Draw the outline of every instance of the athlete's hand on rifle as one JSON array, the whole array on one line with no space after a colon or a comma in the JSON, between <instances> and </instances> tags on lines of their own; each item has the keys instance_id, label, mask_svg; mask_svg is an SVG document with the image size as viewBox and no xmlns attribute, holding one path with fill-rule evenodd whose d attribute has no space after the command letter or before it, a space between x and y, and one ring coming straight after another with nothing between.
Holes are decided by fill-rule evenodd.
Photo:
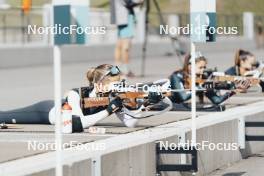
<instances>
[{"instance_id":1,"label":"athlete's hand on rifle","mask_svg":"<svg viewBox=\"0 0 264 176\"><path fill-rule=\"evenodd\" d=\"M117 97L116 97L112 99L109 104L106 110L107 110L109 114L115 113L116 111L121 110L123 106L123 102L121 98Z\"/></svg>"},{"instance_id":2,"label":"athlete's hand on rifle","mask_svg":"<svg viewBox=\"0 0 264 176\"><path fill-rule=\"evenodd\" d=\"M241 93L243 93L247 92L247 90L250 86L251 84L249 80L238 80L240 81L235 81L235 86L237 90Z\"/></svg>"},{"instance_id":3,"label":"athlete's hand on rifle","mask_svg":"<svg viewBox=\"0 0 264 176\"><path fill-rule=\"evenodd\" d=\"M163 93L157 92L149 92L148 97L148 101L150 104L154 104L158 103L164 98L162 94Z\"/></svg>"}]
</instances>

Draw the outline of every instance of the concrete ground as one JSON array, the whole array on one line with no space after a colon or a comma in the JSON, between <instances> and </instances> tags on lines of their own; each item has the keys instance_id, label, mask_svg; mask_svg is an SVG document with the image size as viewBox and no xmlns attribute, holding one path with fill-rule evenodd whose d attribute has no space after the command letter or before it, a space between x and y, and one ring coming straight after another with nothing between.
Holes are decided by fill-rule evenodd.
<instances>
[{"instance_id":1,"label":"concrete ground","mask_svg":"<svg viewBox=\"0 0 264 176\"><path fill-rule=\"evenodd\" d=\"M53 99L53 69L52 65L48 65L44 64L44 65L21 67L4 67L0 69L0 76L1 88L0 97L6 101L0 101L1 111L27 106L42 100ZM197 46L197 50L202 52L202 54L208 58L208 67L211 68L217 67L219 71L223 71L233 65L234 61L235 49L242 48L247 49L256 55L256 58L261 61L264 60L264 50L258 50L254 48L254 43L251 41L240 39L231 39L227 40L221 39L216 43L200 44ZM107 59L98 58L97 54L93 52L91 56L83 48L78 55L87 55L87 61L78 62L74 62L74 55L75 51L74 48L67 48L63 50L68 53L61 59L68 58L71 53L72 57L72 62L63 63L62 68L62 87L64 92L75 87L85 86L87 85L87 81L85 77L87 70L92 67L105 63L114 64L113 59L113 51L107 51L104 55L108 55ZM152 81L159 79L167 78L172 72L179 68L180 62L183 58L179 58L175 55L171 56L166 56L166 51L160 51L158 55L153 57L151 54L152 50L149 48L146 63L146 74L145 78L137 77L127 80L131 83L137 82ZM141 60L139 56L141 54L135 54L133 50L133 57L129 65L132 71L137 75L141 75ZM22 62L26 62L26 60L20 60L18 55L13 54L11 59L19 65ZM40 56L35 56L35 52L27 57L36 57L36 61ZM43 49L43 53L38 55L46 55L48 49ZM0 58L0 64L6 65L2 62ZM158 50L157 45L154 50ZM168 52L172 50L168 47ZM101 50L96 52L103 52L102 48ZM46 57L48 61L50 58ZM15 53L18 50L14 50ZM19 52L17 53L24 54Z\"/></svg>"},{"instance_id":2,"label":"concrete ground","mask_svg":"<svg viewBox=\"0 0 264 176\"><path fill-rule=\"evenodd\" d=\"M51 65L45 65L41 66L12 68L5 68L0 70L0 79L1 85L0 98L1 96L0 107L1 111L19 108L30 105L39 101L53 98L53 69ZM30 156L49 151L27 151L27 141L32 140L51 142L54 140L54 127L50 125L11 125L9 130L0 130L0 163L24 157ZM72 140L79 142L84 143L111 137L117 135L169 123L190 118L191 114L188 112L168 112L165 119L160 116L153 117L146 119L140 120L138 128L129 129L124 127L118 119L113 116L104 120L97 125L106 128L106 134L90 134L86 131L81 134L76 134L64 135L63 139L66 142ZM218 67L221 72L233 64L234 48L245 47L245 44L239 40L235 41L235 46L227 47L228 39L214 44L210 44L209 49L204 47L204 44L198 46L205 56L209 58L209 67ZM165 52L164 55L155 57L147 58L146 71L146 77L136 77L128 80L132 83L136 82L151 81L168 77L172 72L178 68L179 59L175 56L165 56ZM85 76L86 72L90 67L105 63L114 63L111 56L108 60L98 61L94 60L80 63L67 63L63 64L62 76L63 92L72 88L88 85ZM258 101L263 100L264 97L259 94L252 94L246 97L242 96L233 97L226 103L228 108L239 106ZM139 58L133 58L130 67L138 76L140 73L140 66L141 62ZM247 170L245 163L240 171L236 165L225 172L242 172L247 171L251 176L250 163ZM255 54L260 61L264 56L264 51L251 48L248 48ZM241 162L250 161L257 164L264 163L263 159L257 157L253 157Z\"/></svg>"},{"instance_id":3,"label":"concrete ground","mask_svg":"<svg viewBox=\"0 0 264 176\"><path fill-rule=\"evenodd\" d=\"M54 129L54 125L42 125L34 124L36 125L25 124L21 125L17 124L10 124L8 129L0 129L0 145L1 149L0 156L0 163L34 155L51 151L46 149L36 150L29 149L30 144L33 145L32 141L39 143L54 143L55 138ZM191 118L191 112L181 111L175 111L173 112L167 112L165 116L161 115L139 120L137 127L133 128L129 128L125 127L119 119L114 115L105 119L101 121L96 125L98 128L102 128L106 129L106 134L90 134L87 128L84 133L76 134L63 134L63 142L66 143L74 142L75 143L86 143L107 138L122 134L128 133L153 127L178 121L185 120ZM245 106L249 104L264 100L264 97L258 96L261 94L251 94L251 97L246 97L240 96L234 97L225 103L226 108L231 108L239 106ZM200 115L208 114L210 112L198 112L198 119Z\"/></svg>"},{"instance_id":4,"label":"concrete ground","mask_svg":"<svg viewBox=\"0 0 264 176\"><path fill-rule=\"evenodd\" d=\"M264 153L260 153L249 157L241 161L230 166L225 168L221 168L209 175L212 176L263 176L264 170L264 166L263 168L264 162Z\"/></svg>"}]
</instances>

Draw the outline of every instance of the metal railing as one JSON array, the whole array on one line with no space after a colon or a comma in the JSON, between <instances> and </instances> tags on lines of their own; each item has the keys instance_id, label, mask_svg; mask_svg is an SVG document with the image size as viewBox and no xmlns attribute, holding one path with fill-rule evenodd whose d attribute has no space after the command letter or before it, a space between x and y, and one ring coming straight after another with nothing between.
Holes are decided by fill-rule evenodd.
<instances>
[{"instance_id":1,"label":"metal railing","mask_svg":"<svg viewBox=\"0 0 264 176\"><path fill-rule=\"evenodd\" d=\"M124 134L97 141L85 144L83 148L79 149L73 148L63 149L63 161L65 166L71 166L76 163L80 163L85 160L92 159L91 167L91 175L101 175L101 158L106 155L111 153L133 148L134 147L150 143L172 137L181 137L187 135L185 134L191 130L191 119L174 122L149 129L141 130L131 133ZM253 103L246 106L236 107L214 115L210 114L201 115L197 119L197 129L213 126L222 123L230 121L237 120L237 144L241 149L245 149L245 122L244 118L253 115L263 112L264 100L259 102ZM55 160L55 151L16 160L0 164L0 175L12 176L15 175L30 175L32 174L50 170L55 168L55 162L50 162ZM103 150L96 150L93 146L102 146L103 143L106 148ZM86 151L87 148L92 150ZM171 114L169 113L164 116Z\"/></svg>"},{"instance_id":2,"label":"metal railing","mask_svg":"<svg viewBox=\"0 0 264 176\"><path fill-rule=\"evenodd\" d=\"M32 25L43 26L43 8L33 8L29 14L23 14L20 8L13 8L6 10L0 10L0 44L15 44L20 43L18 44L37 43L48 44L46 39L45 41L45 36L36 34L28 34L27 29L28 25ZM217 22L218 26L227 27L234 27L234 26L238 28L238 33L236 36L243 36L243 14L217 14ZM149 16L150 18L150 24L149 33L152 35L159 35L159 28L160 22L158 14L155 12L151 12ZM177 15L179 20L179 26L186 26L189 22L189 14L179 13L181 14L173 13L162 13L165 23L167 23L170 16L173 15ZM103 19L99 14L98 19L100 24L109 27L111 30L111 35L114 35L112 28L109 23L109 20ZM97 36L92 36L92 41L90 42L97 41L106 40L105 42L109 42L108 40L113 40L113 38L104 36L101 40L93 39ZM264 25L264 16L256 15L254 18L255 22L258 21L262 21ZM104 10L105 17L103 17L108 19L110 13ZM95 19L93 15L93 22Z\"/></svg>"}]
</instances>

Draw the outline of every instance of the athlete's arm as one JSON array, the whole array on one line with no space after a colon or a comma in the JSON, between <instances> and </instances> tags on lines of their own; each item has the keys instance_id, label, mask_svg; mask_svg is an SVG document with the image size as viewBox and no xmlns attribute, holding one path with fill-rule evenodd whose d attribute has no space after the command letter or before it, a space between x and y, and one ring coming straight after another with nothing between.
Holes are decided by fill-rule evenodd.
<instances>
[{"instance_id":1,"label":"athlete's arm","mask_svg":"<svg viewBox=\"0 0 264 176\"><path fill-rule=\"evenodd\" d=\"M94 125L99 121L107 117L118 110L122 107L122 100L117 98L116 98L111 101L106 109L101 111L94 114L88 115L84 115L80 106L80 97L78 93L74 91L70 91L68 94L68 102L69 104L72 108L72 115L80 116L81 121L83 128L86 128Z\"/></svg>"}]
</instances>

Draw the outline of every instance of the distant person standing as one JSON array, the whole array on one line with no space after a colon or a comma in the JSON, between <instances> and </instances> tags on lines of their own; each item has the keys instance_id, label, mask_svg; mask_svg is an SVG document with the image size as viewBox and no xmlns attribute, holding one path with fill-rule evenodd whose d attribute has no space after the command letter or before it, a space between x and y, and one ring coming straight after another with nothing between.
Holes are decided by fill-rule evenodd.
<instances>
[{"instance_id":1,"label":"distant person standing","mask_svg":"<svg viewBox=\"0 0 264 176\"><path fill-rule=\"evenodd\" d=\"M124 74L129 77L133 77L135 75L131 71L129 67L130 55L132 38L134 37L135 29L136 18L134 10L134 8L143 4L144 0L110 0L111 22L111 24L115 24L117 25L118 35L118 40L116 44L115 53L115 59L116 65L118 65Z\"/></svg>"},{"instance_id":2,"label":"distant person standing","mask_svg":"<svg viewBox=\"0 0 264 176\"><path fill-rule=\"evenodd\" d=\"M263 47L264 47L264 27L262 22L258 21L256 24L256 36L257 48L259 49Z\"/></svg>"}]
</instances>

